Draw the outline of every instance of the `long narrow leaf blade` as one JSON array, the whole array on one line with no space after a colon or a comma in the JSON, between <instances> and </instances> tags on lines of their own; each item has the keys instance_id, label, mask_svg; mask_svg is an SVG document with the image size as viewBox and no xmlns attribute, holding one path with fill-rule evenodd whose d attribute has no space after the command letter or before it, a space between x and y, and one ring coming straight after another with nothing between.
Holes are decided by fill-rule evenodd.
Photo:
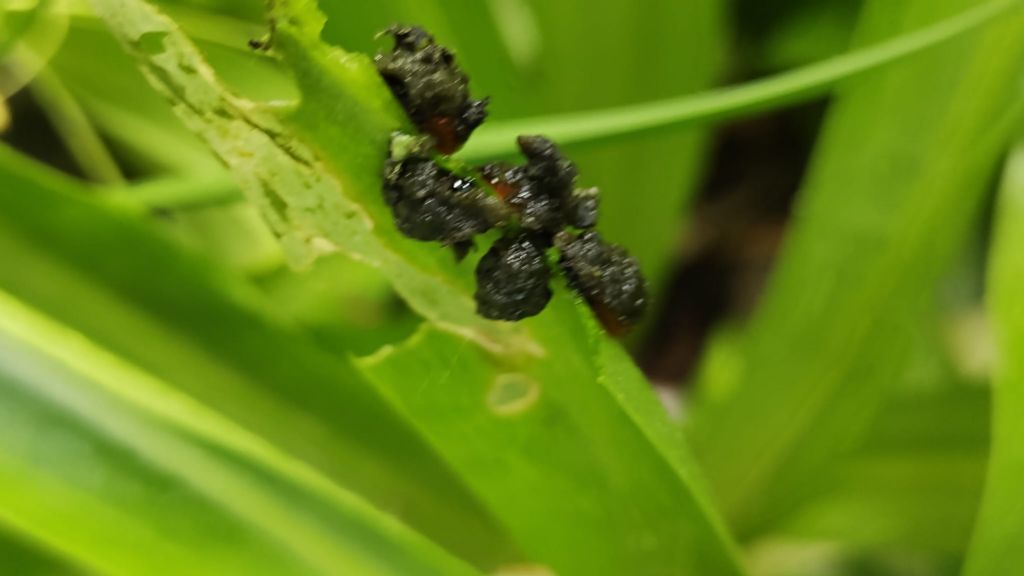
<instances>
[{"instance_id":1,"label":"long narrow leaf blade","mask_svg":"<svg viewBox=\"0 0 1024 576\"><path fill-rule=\"evenodd\" d=\"M1024 145L1018 145L1009 158L998 208L998 223L990 262L989 291L989 307L1000 353L995 374L993 444L983 505L964 572L965 576L992 576L1012 573L1024 565L1024 551L1021 546L1024 536L1024 443L1020 442L1024 434L1024 354L1024 298L1024 215Z\"/></svg>"},{"instance_id":2,"label":"long narrow leaf blade","mask_svg":"<svg viewBox=\"0 0 1024 576\"><path fill-rule=\"evenodd\" d=\"M4 412L0 472L2 487L0 520L43 541L95 570L118 574L223 572L274 574L299 572L329 574L340 568L363 574L474 574L471 569L392 520L204 408L8 296L0 292L0 406Z\"/></svg>"},{"instance_id":3,"label":"long narrow leaf blade","mask_svg":"<svg viewBox=\"0 0 1024 576\"><path fill-rule=\"evenodd\" d=\"M462 154L469 159L494 158L514 153L513 141L517 134L542 132L566 144L589 143L652 131L672 129L750 115L773 108L822 96L841 82L964 36L1019 8L1021 0L991 0L934 23L836 57L764 79L693 95L681 96L665 100L594 111L577 112L497 122L482 128Z\"/></svg>"}]
</instances>

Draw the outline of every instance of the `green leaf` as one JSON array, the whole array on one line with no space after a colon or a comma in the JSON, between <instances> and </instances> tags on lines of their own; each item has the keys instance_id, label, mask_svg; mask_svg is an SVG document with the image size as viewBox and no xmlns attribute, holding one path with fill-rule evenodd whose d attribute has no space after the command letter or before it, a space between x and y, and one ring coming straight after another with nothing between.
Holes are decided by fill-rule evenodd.
<instances>
[{"instance_id":1,"label":"green leaf","mask_svg":"<svg viewBox=\"0 0 1024 576\"><path fill-rule=\"evenodd\" d=\"M1021 103L1020 64L1024 55L1024 13L1019 4L979 34L965 37L844 85L830 113L801 195L777 269L745 336L738 385L724 398L710 399L694 414L693 437L711 483L734 526L745 536L764 530L817 490L836 458L857 444L880 401L888 394L908 358L915 314L929 299L938 278L962 246L984 198L984 185L1004 146ZM958 13L973 3L968 0L877 0L866 4L858 42L866 43Z\"/></svg>"},{"instance_id":2,"label":"green leaf","mask_svg":"<svg viewBox=\"0 0 1024 576\"><path fill-rule=\"evenodd\" d=\"M60 46L66 35L68 27L68 15L52 9L51 0L42 0L33 6L30 11L19 20L20 25L15 25L6 10L0 15L4 16L4 21L0 22L0 64L4 65L5 73L0 78L0 97L5 99L16 93L34 78L46 65Z\"/></svg>"},{"instance_id":3,"label":"green leaf","mask_svg":"<svg viewBox=\"0 0 1024 576\"><path fill-rule=\"evenodd\" d=\"M192 174L208 174L224 171L205 147L174 115L169 105L149 88L145 80L121 48L105 29L87 25L75 19L63 46L51 62L49 70L64 83L124 162L145 173L156 170ZM96 73L95 62L105 62L103 75ZM235 197L240 197L236 185ZM124 98L131 93L132 99Z\"/></svg>"},{"instance_id":4,"label":"green leaf","mask_svg":"<svg viewBox=\"0 0 1024 576\"><path fill-rule=\"evenodd\" d=\"M899 550L954 559L963 557L979 505L989 447L990 389L979 382L965 380L950 363L949 318L935 305L913 324L913 360L901 371L893 397L886 399L870 422L860 445L833 464L819 471L822 489L805 495L802 504L754 544L755 549L780 537L818 543L843 554L882 553ZM741 343L735 330L716 333L702 366L700 381L724 387L717 391L701 390L705 397L708 393L728 394L742 368Z\"/></svg>"},{"instance_id":5,"label":"green leaf","mask_svg":"<svg viewBox=\"0 0 1024 576\"><path fill-rule=\"evenodd\" d=\"M1024 349L1024 310L1021 295L1024 284L1024 260L1020 257L1024 245L1024 145L1018 144L1008 160L997 211L997 225L990 263L988 303L999 352L995 376L993 444L982 510L974 535L968 560L963 573L968 576L983 576L1013 573L1024 563L1024 553L1020 544L1024 536L1024 514L1021 479L1024 475L1024 447L1021 443L1024 408L1024 357L1019 352Z\"/></svg>"},{"instance_id":6,"label":"green leaf","mask_svg":"<svg viewBox=\"0 0 1024 576\"><path fill-rule=\"evenodd\" d=\"M2 415L0 450L1 521L58 549L85 567L112 574L213 572L267 574L296 573L333 573L341 567L362 574L474 574L473 570L286 455L161 382L0 291L0 411Z\"/></svg>"},{"instance_id":7,"label":"green leaf","mask_svg":"<svg viewBox=\"0 0 1024 576\"><path fill-rule=\"evenodd\" d=\"M54 73L47 69L41 71L33 80L29 87L37 103L47 116L81 171L92 180L114 184L123 183L123 176L120 169L76 100Z\"/></svg>"},{"instance_id":8,"label":"green leaf","mask_svg":"<svg viewBox=\"0 0 1024 576\"><path fill-rule=\"evenodd\" d=\"M0 529L0 570L6 573L28 576L54 576L58 575L69 576L83 574L65 560L55 556L50 552L20 537Z\"/></svg>"},{"instance_id":9,"label":"green leaf","mask_svg":"<svg viewBox=\"0 0 1024 576\"><path fill-rule=\"evenodd\" d=\"M884 406L871 425L863 444L832 471L828 492L808 502L779 528L782 532L795 536L840 542L845 546L878 550L918 550L960 556L964 554L980 501L989 447L989 390L984 387L959 383L946 389L924 392L902 392Z\"/></svg>"},{"instance_id":10,"label":"green leaf","mask_svg":"<svg viewBox=\"0 0 1024 576\"><path fill-rule=\"evenodd\" d=\"M12 50L25 36L30 34L34 26L38 25L40 21L44 21L52 6L52 0L40 0L28 9L23 18L15 18L12 10L6 9L0 13L0 32L4 33L0 40L0 58L7 57Z\"/></svg>"},{"instance_id":11,"label":"green leaf","mask_svg":"<svg viewBox=\"0 0 1024 576\"><path fill-rule=\"evenodd\" d=\"M79 187L26 165L6 149L0 149L0 251L6 264L0 268L0 288L10 298L60 324L62 331L82 334L106 353L163 383L251 433L338 484L353 490L475 563L490 567L513 557L504 535L439 459L347 361L321 350L306 335L267 311L271 308L252 287L206 265L150 232L145 223L117 215L84 200L86 194Z\"/></svg>"},{"instance_id":12,"label":"green leaf","mask_svg":"<svg viewBox=\"0 0 1024 576\"><path fill-rule=\"evenodd\" d=\"M693 469L648 387L619 351L601 351L612 344L583 310L576 308L565 286L558 286L555 301L543 315L515 325L486 321L475 315L470 262L458 265L445 250L401 237L380 197L380 171L390 130L402 125L402 115L367 57L322 45L316 35L323 20L310 2L282 2L273 6L274 47L294 72L303 100L283 109L260 109L225 92L193 48L171 23L138 0L93 0L99 12L140 61L151 82L171 100L180 115L232 169L249 196L259 206L295 262L310 260L322 247L337 249L380 269L413 308L430 322L423 332L392 355L382 352L369 372L390 401L402 411L502 525L529 559L563 574L611 575L637 570L649 574L737 574L741 572L729 539L705 499ZM532 411L508 401L522 385L499 391L495 411L483 393L497 376L525 375L541 390L544 410ZM510 470L494 461L509 455L524 463L535 457L544 464ZM539 429L512 426L516 414L542 414ZM541 432L557 431L557 451L544 458L549 447ZM530 433L533 445L524 445L517 435ZM453 405L434 410L443 401Z\"/></svg>"},{"instance_id":13,"label":"green leaf","mask_svg":"<svg viewBox=\"0 0 1024 576\"><path fill-rule=\"evenodd\" d=\"M698 485L692 461L677 429L671 426L636 368L619 346L603 337L589 338L577 323L546 323L537 333L544 348L559 351L559 357L517 364L490 356L463 339L426 327L408 342L361 361L365 371L409 415L510 530L532 558L546 563L558 574L733 574L739 571L721 548L727 537L714 517L706 498L685 488ZM551 305L559 312L574 306L569 299L559 295Z\"/></svg>"}]
</instances>

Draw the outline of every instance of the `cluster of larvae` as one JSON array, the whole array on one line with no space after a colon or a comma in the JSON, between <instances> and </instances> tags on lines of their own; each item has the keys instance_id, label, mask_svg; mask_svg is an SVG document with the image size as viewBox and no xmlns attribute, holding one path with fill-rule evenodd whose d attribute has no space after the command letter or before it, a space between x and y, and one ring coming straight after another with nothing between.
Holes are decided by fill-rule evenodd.
<instances>
[{"instance_id":1,"label":"cluster of larvae","mask_svg":"<svg viewBox=\"0 0 1024 576\"><path fill-rule=\"evenodd\" d=\"M605 241L593 228L597 224L599 193L596 188L576 188L577 170L552 141L542 136L520 136L517 144L527 162L521 165L493 163L473 168L459 167L447 156L457 151L486 117L487 101L470 98L467 76L457 67L453 54L420 28L395 26L384 32L394 39L393 49L374 58L379 72L419 133L415 135L394 133L385 169L383 191L398 229L407 237L449 245L460 261L473 246L475 237L495 227L503 233L479 262L476 270L477 288L475 294L478 314L489 319L515 321L540 313L551 298L550 282L553 268L547 254L554 246L558 253L558 266L570 286L583 297L609 332L620 334L640 320L646 305L646 285L636 261L623 248Z\"/></svg>"}]
</instances>

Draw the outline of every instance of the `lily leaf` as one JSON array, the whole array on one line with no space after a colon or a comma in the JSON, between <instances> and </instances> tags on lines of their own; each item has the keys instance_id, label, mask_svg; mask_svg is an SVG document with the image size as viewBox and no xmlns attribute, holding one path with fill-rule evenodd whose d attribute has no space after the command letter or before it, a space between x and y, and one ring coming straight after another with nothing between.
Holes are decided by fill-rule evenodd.
<instances>
[{"instance_id":1,"label":"lily leaf","mask_svg":"<svg viewBox=\"0 0 1024 576\"><path fill-rule=\"evenodd\" d=\"M558 350L559 357L519 364L504 362L459 337L426 327L402 346L384 350L362 362L365 372L411 417L508 528L532 558L542 561L560 574L730 574L739 572L724 545L728 538L699 487L693 462L677 428L672 427L645 382L619 345L602 336L590 337L579 323L547 323L536 331L545 350ZM561 294L551 306L570 315L573 303Z\"/></svg>"},{"instance_id":2,"label":"lily leaf","mask_svg":"<svg viewBox=\"0 0 1024 576\"><path fill-rule=\"evenodd\" d=\"M0 365L0 411L2 415L0 450L1 521L54 547L85 567L106 573L197 573L207 571L256 574L329 573L342 566L362 574L473 574L477 572L417 535L211 412L183 397L172 388L123 363L5 294L0 292Z\"/></svg>"},{"instance_id":3,"label":"lily leaf","mask_svg":"<svg viewBox=\"0 0 1024 576\"><path fill-rule=\"evenodd\" d=\"M1024 144L1018 143L1008 161L998 206L998 223L990 262L988 302L1000 353L996 365L994 402L993 445L982 509L974 535L967 563L963 572L967 576L984 576L1011 573L1022 565L1024 555L1020 543L1024 537L1024 509L1021 480L1024 475L1024 446L1021 442L1024 407L1024 357L1019 352L1024 349L1024 310L1021 295L1024 284L1024 262L1021 258L1021 251L1024 247Z\"/></svg>"},{"instance_id":4,"label":"lily leaf","mask_svg":"<svg viewBox=\"0 0 1024 576\"><path fill-rule=\"evenodd\" d=\"M296 105L259 108L226 92L192 46L171 21L140 0L92 0L98 12L138 61L152 84L170 100L181 117L231 169L250 199L259 207L295 265L309 264L320 252L338 250L380 269L413 308L429 321L415 338L391 352L384 350L363 366L385 396L407 417L507 531L531 561L547 565L559 574L609 575L637 571L648 574L740 574L733 547L695 478L697 472L642 377L561 285L546 313L516 325L487 321L474 314L471 269L440 248L407 239L398 233L380 196L380 174L390 131L405 124L402 115L367 57L322 44L317 37L324 20L310 1L278 2L271 7L272 46L294 73L302 98ZM534 389L542 401L517 405L515 396ZM497 457L526 463L515 471L492 464ZM516 413L542 426L534 431L516 425ZM496 399L488 395L493 382L500 383ZM557 439L543 441L545 430ZM532 434L530 444L518 436Z\"/></svg>"}]
</instances>

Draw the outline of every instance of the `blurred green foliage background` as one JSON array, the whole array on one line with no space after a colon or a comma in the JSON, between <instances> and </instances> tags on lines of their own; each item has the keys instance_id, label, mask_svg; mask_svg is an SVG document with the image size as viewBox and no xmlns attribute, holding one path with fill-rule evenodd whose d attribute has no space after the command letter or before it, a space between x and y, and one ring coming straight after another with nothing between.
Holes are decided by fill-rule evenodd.
<instances>
[{"instance_id":1,"label":"blurred green foliage background","mask_svg":"<svg viewBox=\"0 0 1024 576\"><path fill-rule=\"evenodd\" d=\"M387 47L376 34L394 22L422 24L453 50L492 113L479 137L507 126L554 127L565 115L579 126L623 105L638 119L666 99L730 97L715 89L798 71L763 112L741 111L576 140L565 146L586 184L602 188L601 231L636 255L650 282L653 302L646 322L621 344L606 338L560 284L551 311L497 336L538 346L536 357L488 348L423 310L425 289L354 247L297 269L238 183L237 164L206 147L223 124L206 118L207 133L179 119L189 94L163 98L138 68L166 54L119 43L145 11L140 0L0 0L0 540L0 572L12 574L587 574L922 575L1024 573L1021 440L1024 339L1021 146L1024 91L1024 3L1014 0L390 0L371 2L322 1L323 42L366 55ZM298 98L327 118L344 117L365 66L314 51L306 70L293 54L251 50L247 43L268 33L265 5L259 0L161 0L154 2L191 40L230 92L273 111ZM344 125L304 126L283 113L282 134L323 153L322 173L346 178L345 167L376 177L376 167L346 163L364 142ZM473 274L440 251L396 242L369 189L352 196L370 215L382 246L464 290ZM906 37L908 42L854 74L840 59ZM350 83L331 77L315 92L307 79L350 65ZM298 191L275 190L289 202Z\"/></svg>"}]
</instances>

